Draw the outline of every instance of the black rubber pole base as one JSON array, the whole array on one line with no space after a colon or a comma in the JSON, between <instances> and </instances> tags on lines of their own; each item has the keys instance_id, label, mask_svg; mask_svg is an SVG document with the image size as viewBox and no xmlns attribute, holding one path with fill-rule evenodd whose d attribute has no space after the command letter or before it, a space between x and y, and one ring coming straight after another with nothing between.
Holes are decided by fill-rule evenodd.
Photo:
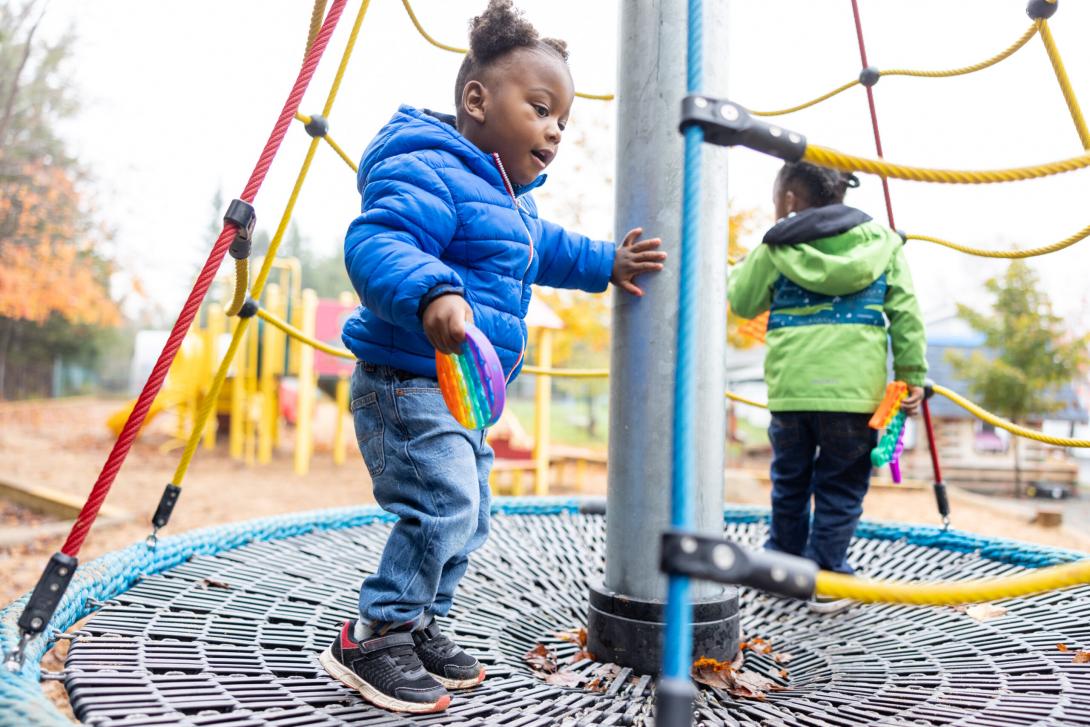
<instances>
[{"instance_id":1,"label":"black rubber pole base","mask_svg":"<svg viewBox=\"0 0 1090 727\"><path fill-rule=\"evenodd\" d=\"M663 601L640 600L607 591L601 586L590 587L590 600L588 612L588 650L598 662L613 662L642 674L658 675L662 664L662 646L665 629ZM693 615L693 659L706 657L729 662L737 655L740 638L738 594L734 587L725 587L722 595L714 599L694 602Z\"/></svg>"}]
</instances>

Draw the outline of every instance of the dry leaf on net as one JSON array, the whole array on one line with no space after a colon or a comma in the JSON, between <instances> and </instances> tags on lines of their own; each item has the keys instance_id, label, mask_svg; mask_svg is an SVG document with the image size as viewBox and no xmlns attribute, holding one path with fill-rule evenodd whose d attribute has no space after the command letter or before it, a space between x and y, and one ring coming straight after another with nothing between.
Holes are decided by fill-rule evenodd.
<instances>
[{"instance_id":1,"label":"dry leaf on net","mask_svg":"<svg viewBox=\"0 0 1090 727\"><path fill-rule=\"evenodd\" d=\"M1002 617L1006 615L1008 611L1005 607L997 606L992 604L984 603L967 607L965 611L966 615L978 621L985 621Z\"/></svg>"},{"instance_id":2,"label":"dry leaf on net","mask_svg":"<svg viewBox=\"0 0 1090 727\"><path fill-rule=\"evenodd\" d=\"M773 654L773 659L776 663L781 664L786 664L790 662L794 655L789 652L781 652Z\"/></svg>"},{"instance_id":3,"label":"dry leaf on net","mask_svg":"<svg viewBox=\"0 0 1090 727\"><path fill-rule=\"evenodd\" d=\"M544 644L539 643L524 655L523 659L533 670L550 674L557 671L556 657L554 653L547 648Z\"/></svg>"},{"instance_id":4,"label":"dry leaf on net","mask_svg":"<svg viewBox=\"0 0 1090 727\"><path fill-rule=\"evenodd\" d=\"M578 686L582 679L581 675L572 671L563 670L545 676L544 681L548 684L554 686L573 688Z\"/></svg>"},{"instance_id":5,"label":"dry leaf on net","mask_svg":"<svg viewBox=\"0 0 1090 727\"><path fill-rule=\"evenodd\" d=\"M1057 649L1062 652L1068 652L1069 648L1066 644L1062 643L1057 643L1056 646Z\"/></svg>"},{"instance_id":6,"label":"dry leaf on net","mask_svg":"<svg viewBox=\"0 0 1090 727\"><path fill-rule=\"evenodd\" d=\"M1090 651L1080 650L1075 653L1074 659L1074 663L1082 664L1086 663L1090 663Z\"/></svg>"},{"instance_id":7,"label":"dry leaf on net","mask_svg":"<svg viewBox=\"0 0 1090 727\"><path fill-rule=\"evenodd\" d=\"M576 632L557 632L556 635L559 639L578 645L581 649L585 649L588 641L587 631L584 627L580 627Z\"/></svg>"}]
</instances>

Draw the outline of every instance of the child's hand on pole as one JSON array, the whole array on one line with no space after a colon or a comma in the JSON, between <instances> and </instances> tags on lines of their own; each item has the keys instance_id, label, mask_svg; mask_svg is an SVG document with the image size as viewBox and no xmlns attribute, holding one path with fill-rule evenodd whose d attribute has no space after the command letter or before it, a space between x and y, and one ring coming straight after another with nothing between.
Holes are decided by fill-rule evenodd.
<instances>
[{"instance_id":1,"label":"child's hand on pole","mask_svg":"<svg viewBox=\"0 0 1090 727\"><path fill-rule=\"evenodd\" d=\"M908 395L901 403L901 409L907 416L914 416L917 412L918 408L924 397L925 392L923 388L918 386L910 386Z\"/></svg>"},{"instance_id":2,"label":"child's hand on pole","mask_svg":"<svg viewBox=\"0 0 1090 727\"><path fill-rule=\"evenodd\" d=\"M628 232L623 241L616 251L611 278L611 282L633 295L642 297L643 291L633 281L636 276L643 273L660 271L667 256L665 252L656 249L661 245L661 239L655 238L644 240L636 240L643 233L643 228L634 228Z\"/></svg>"},{"instance_id":3,"label":"child's hand on pole","mask_svg":"<svg viewBox=\"0 0 1090 727\"><path fill-rule=\"evenodd\" d=\"M466 337L466 323L474 321L471 308L461 295L449 294L435 299L425 309L422 320L424 331L431 345L443 354L459 354Z\"/></svg>"}]
</instances>

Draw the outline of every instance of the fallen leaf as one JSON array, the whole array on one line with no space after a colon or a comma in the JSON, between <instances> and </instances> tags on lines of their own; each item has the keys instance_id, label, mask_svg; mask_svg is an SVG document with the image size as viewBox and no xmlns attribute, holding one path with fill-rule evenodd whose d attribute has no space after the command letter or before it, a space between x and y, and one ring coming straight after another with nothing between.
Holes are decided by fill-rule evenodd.
<instances>
[{"instance_id":1,"label":"fallen leaf","mask_svg":"<svg viewBox=\"0 0 1090 727\"><path fill-rule=\"evenodd\" d=\"M781 678L786 679L788 678L789 674L788 670L786 669L780 669L778 673Z\"/></svg>"},{"instance_id":2,"label":"fallen leaf","mask_svg":"<svg viewBox=\"0 0 1090 727\"><path fill-rule=\"evenodd\" d=\"M200 581L199 585L208 588L214 588L229 589L230 585L225 582L216 580L209 578L205 578Z\"/></svg>"},{"instance_id":3,"label":"fallen leaf","mask_svg":"<svg viewBox=\"0 0 1090 727\"><path fill-rule=\"evenodd\" d=\"M782 652L780 653L776 653L773 655L773 659L776 663L781 664L786 664L790 662L793 657L792 653L786 652Z\"/></svg>"},{"instance_id":4,"label":"fallen leaf","mask_svg":"<svg viewBox=\"0 0 1090 727\"><path fill-rule=\"evenodd\" d=\"M587 691L598 692L605 692L607 688L603 683L601 677L596 677L587 684L585 688Z\"/></svg>"},{"instance_id":5,"label":"fallen leaf","mask_svg":"<svg viewBox=\"0 0 1090 727\"><path fill-rule=\"evenodd\" d=\"M1062 652L1066 652L1069 651L1069 647L1066 644L1062 643L1057 643L1056 646L1057 649Z\"/></svg>"},{"instance_id":6,"label":"fallen leaf","mask_svg":"<svg viewBox=\"0 0 1090 727\"><path fill-rule=\"evenodd\" d=\"M574 654L571 658L569 662L573 664L583 660L594 660L593 655L589 652L584 649L586 648L582 648Z\"/></svg>"},{"instance_id":7,"label":"fallen leaf","mask_svg":"<svg viewBox=\"0 0 1090 727\"><path fill-rule=\"evenodd\" d=\"M756 637L740 644L740 649L744 649L747 648L757 653L768 654L772 653L772 647L771 643L764 639L759 637Z\"/></svg>"},{"instance_id":8,"label":"fallen leaf","mask_svg":"<svg viewBox=\"0 0 1090 727\"><path fill-rule=\"evenodd\" d=\"M562 640L575 644L585 649L588 639L586 628L581 627L575 632L559 632L555 635Z\"/></svg>"},{"instance_id":9,"label":"fallen leaf","mask_svg":"<svg viewBox=\"0 0 1090 727\"><path fill-rule=\"evenodd\" d=\"M1084 663L1090 663L1090 651L1079 650L1075 654L1073 662L1081 664Z\"/></svg>"},{"instance_id":10,"label":"fallen leaf","mask_svg":"<svg viewBox=\"0 0 1090 727\"><path fill-rule=\"evenodd\" d=\"M545 676L544 681L548 684L555 686L573 688L578 686L582 678L578 673L571 671L563 670Z\"/></svg>"},{"instance_id":11,"label":"fallen leaf","mask_svg":"<svg viewBox=\"0 0 1090 727\"><path fill-rule=\"evenodd\" d=\"M969 617L979 621L985 621L1001 617L1007 615L1007 608L986 603L984 604L979 604L968 607L965 612Z\"/></svg>"},{"instance_id":12,"label":"fallen leaf","mask_svg":"<svg viewBox=\"0 0 1090 727\"><path fill-rule=\"evenodd\" d=\"M553 673L557 671L556 657L554 652L550 651L544 644L539 643L532 649L524 655L523 659L533 670L549 674Z\"/></svg>"}]
</instances>

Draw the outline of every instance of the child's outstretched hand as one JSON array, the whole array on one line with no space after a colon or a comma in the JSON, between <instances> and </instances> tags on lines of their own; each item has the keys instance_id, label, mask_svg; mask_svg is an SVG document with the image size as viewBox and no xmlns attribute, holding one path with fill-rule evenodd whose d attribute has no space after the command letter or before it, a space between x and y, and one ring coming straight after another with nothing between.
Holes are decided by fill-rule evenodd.
<instances>
[{"instance_id":1,"label":"child's outstretched hand","mask_svg":"<svg viewBox=\"0 0 1090 727\"><path fill-rule=\"evenodd\" d=\"M428 305L423 314L422 321L425 334L432 346L443 354L456 354L461 352L466 336L466 324L473 321L472 309L461 295L449 294L437 298Z\"/></svg>"},{"instance_id":2,"label":"child's outstretched hand","mask_svg":"<svg viewBox=\"0 0 1090 727\"><path fill-rule=\"evenodd\" d=\"M642 296L644 291L632 282L637 275L647 272L656 272L663 269L663 262L668 255L664 252L656 249L661 245L661 239L657 238L636 241L643 232L643 228L634 228L628 232L623 241L616 251L610 282L633 295Z\"/></svg>"}]
</instances>

